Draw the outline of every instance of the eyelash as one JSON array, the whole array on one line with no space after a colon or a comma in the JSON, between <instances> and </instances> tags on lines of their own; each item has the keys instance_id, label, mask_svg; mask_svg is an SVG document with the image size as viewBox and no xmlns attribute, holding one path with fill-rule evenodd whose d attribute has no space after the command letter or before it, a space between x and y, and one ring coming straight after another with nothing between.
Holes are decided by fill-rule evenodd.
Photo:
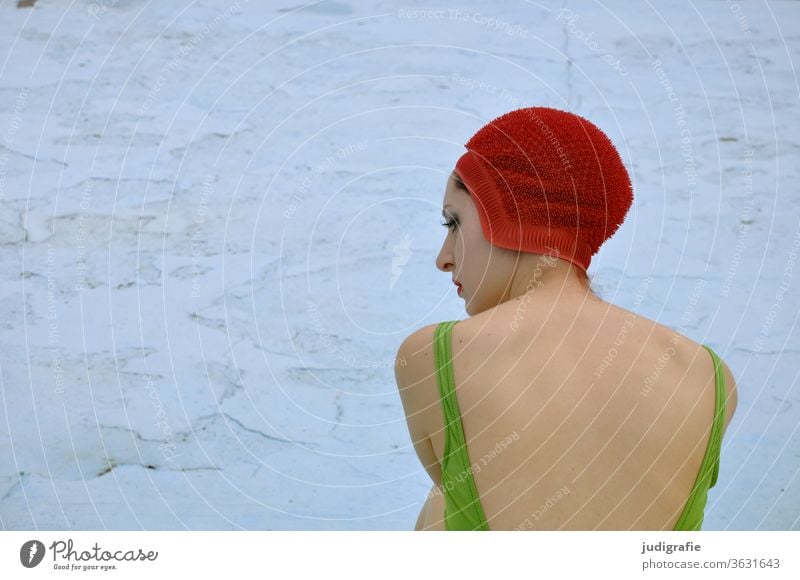
<instances>
[{"instance_id":1,"label":"eyelash","mask_svg":"<svg viewBox=\"0 0 800 580\"><path fill-rule=\"evenodd\" d=\"M448 230L453 226L457 225L457 221L452 219L449 220L441 223L441 225L448 228Z\"/></svg>"}]
</instances>

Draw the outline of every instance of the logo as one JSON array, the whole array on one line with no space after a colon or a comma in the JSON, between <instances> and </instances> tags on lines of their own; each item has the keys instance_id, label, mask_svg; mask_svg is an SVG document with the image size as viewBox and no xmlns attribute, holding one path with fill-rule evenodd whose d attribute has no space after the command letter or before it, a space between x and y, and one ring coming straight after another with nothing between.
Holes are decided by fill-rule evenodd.
<instances>
[{"instance_id":1,"label":"logo","mask_svg":"<svg viewBox=\"0 0 800 580\"><path fill-rule=\"evenodd\" d=\"M20 550L20 560L23 566L27 568L34 568L43 560L45 553L45 547L43 543L37 540L30 540L23 544Z\"/></svg>"},{"instance_id":2,"label":"logo","mask_svg":"<svg viewBox=\"0 0 800 580\"><path fill-rule=\"evenodd\" d=\"M397 244L393 246L393 250L394 254L392 258L392 262L391 266L392 270L392 276L390 280L390 292L398 280L402 272L404 266L409 262L412 255L411 246L411 239L408 233L406 233L401 241Z\"/></svg>"}]
</instances>

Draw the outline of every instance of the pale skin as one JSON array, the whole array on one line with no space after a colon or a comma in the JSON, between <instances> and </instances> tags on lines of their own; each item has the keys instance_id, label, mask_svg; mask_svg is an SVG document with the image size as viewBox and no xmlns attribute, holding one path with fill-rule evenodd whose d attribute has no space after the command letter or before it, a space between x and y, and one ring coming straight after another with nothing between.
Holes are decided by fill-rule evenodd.
<instances>
[{"instance_id":1,"label":"pale skin","mask_svg":"<svg viewBox=\"0 0 800 580\"><path fill-rule=\"evenodd\" d=\"M443 200L444 220L452 222L436 260L437 268L462 283L467 318L453 328L452 355L455 384L473 475L491 530L575 530L672 530L696 479L709 439L715 401L713 361L700 344L668 327L600 299L593 293L583 272L570 262L530 253L520 253L493 246L484 238L472 196L450 175ZM444 427L432 354L434 324L413 333L399 350L409 363L397 376L417 453L434 483L415 524L417 530L444 530L444 505L440 467L444 446ZM729 368L722 362L727 385L725 427L730 423L737 404L736 384ZM651 388L642 388L666 352L670 354ZM491 451L512 432L517 438L498 455Z\"/></svg>"},{"instance_id":2,"label":"pale skin","mask_svg":"<svg viewBox=\"0 0 800 580\"><path fill-rule=\"evenodd\" d=\"M453 221L436 260L436 267L444 272L451 273L453 278L462 284L462 296L465 300L467 313L473 315L525 294L526 290L534 279L537 295L573 300L598 300L589 288L587 280L578 267L567 261L532 253L518 252L494 246L487 241L482 232L477 209L471 195L460 186L454 172L448 179L442 211L444 221Z\"/></svg>"}]
</instances>

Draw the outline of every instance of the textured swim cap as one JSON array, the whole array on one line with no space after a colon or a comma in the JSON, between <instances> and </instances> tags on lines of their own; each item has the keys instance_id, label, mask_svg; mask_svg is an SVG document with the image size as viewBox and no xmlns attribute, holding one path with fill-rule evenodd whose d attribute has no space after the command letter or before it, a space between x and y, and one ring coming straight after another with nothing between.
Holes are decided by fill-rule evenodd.
<instances>
[{"instance_id":1,"label":"textured swim cap","mask_svg":"<svg viewBox=\"0 0 800 580\"><path fill-rule=\"evenodd\" d=\"M590 121L572 113L545 107L531 107L518 109L497 117L478 131L465 145L467 150L456 163L455 171L473 197L485 237L491 244L513 250L551 255L574 263L585 271L602 244L615 233L624 220L633 200L631 181L618 152L608 137Z\"/></svg>"}]
</instances>

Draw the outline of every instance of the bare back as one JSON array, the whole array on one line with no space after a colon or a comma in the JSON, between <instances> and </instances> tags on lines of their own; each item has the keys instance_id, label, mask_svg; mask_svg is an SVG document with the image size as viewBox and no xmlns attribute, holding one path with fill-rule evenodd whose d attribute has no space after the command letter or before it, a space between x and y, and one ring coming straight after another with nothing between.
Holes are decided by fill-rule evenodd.
<instances>
[{"instance_id":1,"label":"bare back","mask_svg":"<svg viewBox=\"0 0 800 580\"><path fill-rule=\"evenodd\" d=\"M530 303L523 309L519 298L458 323L452 330L452 351L455 382L473 476L491 529L591 530L596 529L673 529L694 484L709 440L715 401L713 360L705 348L681 334L631 312L599 300L572 306L562 300L544 307ZM423 516L426 529L443 529L443 496L433 493ZM444 448L443 421L431 433L431 442L440 463ZM729 399L725 422L726 427L734 411ZM728 398L734 381L728 376Z\"/></svg>"}]
</instances>

